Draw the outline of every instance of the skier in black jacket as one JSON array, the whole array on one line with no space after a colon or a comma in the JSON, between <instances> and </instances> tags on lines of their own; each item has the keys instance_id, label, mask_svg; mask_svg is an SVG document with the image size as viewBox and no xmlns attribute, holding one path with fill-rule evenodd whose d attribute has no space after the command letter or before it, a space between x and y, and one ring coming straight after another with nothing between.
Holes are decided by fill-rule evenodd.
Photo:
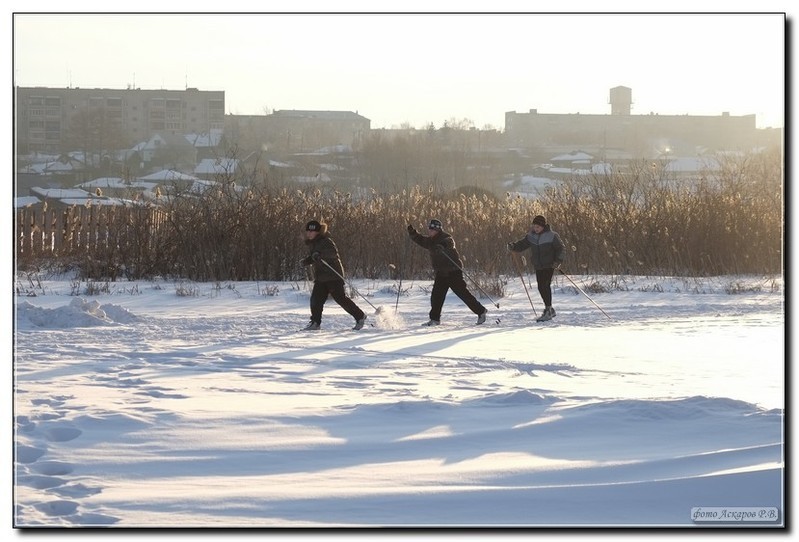
<instances>
[{"instance_id":1,"label":"skier in black jacket","mask_svg":"<svg viewBox=\"0 0 799 542\"><path fill-rule=\"evenodd\" d=\"M456 249L454 240L450 234L443 230L441 221L437 219L430 219L428 226L428 235L424 235L417 232L413 225L408 225L407 230L411 240L429 251L432 265L435 275L431 298L431 309L429 313L429 321L422 325L431 326L439 325L443 305L449 288L478 316L477 324L483 324L486 319L487 310L468 289L467 285L463 277L462 264L460 257Z\"/></svg>"},{"instance_id":2,"label":"skier in black jacket","mask_svg":"<svg viewBox=\"0 0 799 542\"><path fill-rule=\"evenodd\" d=\"M356 323L353 329L358 330L364 326L366 315L345 293L344 273L337 247L329 233L327 224L321 223L315 220L311 220L306 224L305 233L306 237L305 243L309 248L310 255L300 262L304 265L313 265L314 277L314 284L310 300L311 320L303 330L311 331L320 330L323 308L329 294L346 312L355 318Z\"/></svg>"}]
</instances>

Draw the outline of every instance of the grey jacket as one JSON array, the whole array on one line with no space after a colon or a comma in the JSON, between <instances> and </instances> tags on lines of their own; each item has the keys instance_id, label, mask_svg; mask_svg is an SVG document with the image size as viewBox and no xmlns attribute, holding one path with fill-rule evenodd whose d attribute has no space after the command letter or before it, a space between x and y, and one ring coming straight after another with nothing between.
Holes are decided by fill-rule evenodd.
<instances>
[{"instance_id":1,"label":"grey jacket","mask_svg":"<svg viewBox=\"0 0 799 542\"><path fill-rule=\"evenodd\" d=\"M564 261L565 255L564 245L558 234L547 225L541 233L537 234L531 229L524 238L512 243L510 247L513 252L521 252L529 248L531 249L531 255L530 262L534 269L538 270L541 269L554 268L556 264L560 264Z\"/></svg>"}]
</instances>

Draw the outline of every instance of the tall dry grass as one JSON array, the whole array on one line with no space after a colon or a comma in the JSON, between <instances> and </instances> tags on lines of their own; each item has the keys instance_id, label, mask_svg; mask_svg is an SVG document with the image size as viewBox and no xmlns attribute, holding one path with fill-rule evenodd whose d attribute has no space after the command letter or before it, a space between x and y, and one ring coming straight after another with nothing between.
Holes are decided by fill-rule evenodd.
<instances>
[{"instance_id":1,"label":"tall dry grass","mask_svg":"<svg viewBox=\"0 0 799 542\"><path fill-rule=\"evenodd\" d=\"M156 275L202 281L225 280L295 280L305 278L305 270L298 262L307 255L301 230L310 218L326 222L339 248L348 278L423 278L431 274L427 253L409 241L405 228L409 223L422 230L430 217L439 218L455 238L467 272L481 277L517 274L504 245L525 235L537 213L546 216L569 250L563 270L571 274L625 274L695 276L782 272L784 222L782 162L779 152L724 160L722 169L686 182L668 175L664 164L640 161L610 175L576 176L561 182L534 200L477 193L466 195L417 186L386 194L375 190L358 195L316 187L297 189L257 184L242 189L225 180L202 194L174 189L163 207L169 218L159 229L157 246L142 238L142 250L150 250L145 271L132 262L122 262L131 278ZM86 270L88 278L101 278Z\"/></svg>"}]
</instances>

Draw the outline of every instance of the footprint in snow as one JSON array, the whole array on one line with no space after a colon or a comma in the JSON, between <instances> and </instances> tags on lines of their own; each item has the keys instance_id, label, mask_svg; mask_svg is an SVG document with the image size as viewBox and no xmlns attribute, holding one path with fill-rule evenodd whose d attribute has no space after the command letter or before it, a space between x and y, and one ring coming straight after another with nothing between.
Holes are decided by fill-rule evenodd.
<instances>
[{"instance_id":1,"label":"footprint in snow","mask_svg":"<svg viewBox=\"0 0 799 542\"><path fill-rule=\"evenodd\" d=\"M50 516L65 516L74 514L78 507L78 503L71 501L58 500L35 504L34 507L38 510Z\"/></svg>"},{"instance_id":2,"label":"footprint in snow","mask_svg":"<svg viewBox=\"0 0 799 542\"><path fill-rule=\"evenodd\" d=\"M82 430L72 427L65 427L54 427L47 429L44 433L47 440L54 442L65 442L73 440L77 438L82 434Z\"/></svg>"},{"instance_id":3,"label":"footprint in snow","mask_svg":"<svg viewBox=\"0 0 799 542\"><path fill-rule=\"evenodd\" d=\"M39 474L53 476L65 475L71 473L74 469L71 464L64 462L50 460L52 461L44 461L35 463L30 469Z\"/></svg>"},{"instance_id":4,"label":"footprint in snow","mask_svg":"<svg viewBox=\"0 0 799 542\"><path fill-rule=\"evenodd\" d=\"M36 447L18 444L16 448L16 458L19 463L28 464L35 462L45 454L46 450Z\"/></svg>"}]
</instances>

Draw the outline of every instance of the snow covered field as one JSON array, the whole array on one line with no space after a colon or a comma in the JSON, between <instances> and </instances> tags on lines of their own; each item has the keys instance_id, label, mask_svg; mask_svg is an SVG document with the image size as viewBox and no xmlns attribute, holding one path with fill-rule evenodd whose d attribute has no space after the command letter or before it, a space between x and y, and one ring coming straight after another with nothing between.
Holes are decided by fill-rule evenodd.
<instances>
[{"instance_id":1,"label":"snow covered field","mask_svg":"<svg viewBox=\"0 0 799 542\"><path fill-rule=\"evenodd\" d=\"M775 527L784 524L785 318L782 278L740 277L681 279L658 277L574 277L579 285L614 283L614 290L589 295L612 317L608 319L562 276L555 278L556 319L539 325L518 276L509 278L505 297L482 301L490 310L487 324L475 327L476 318L452 293L447 297L441 327L426 328L430 281L405 281L397 307L396 282L356 280L352 283L381 312L377 314L359 295L353 298L370 316L366 329L351 332L352 319L330 300L319 332L298 332L308 319L309 286L305 283L117 282L98 295L86 295L86 284L66 280L17 284L34 295L16 295L14 350L14 526L201 527L473 527L616 526ZM757 523L735 514L743 510L763 511ZM726 522L698 521L722 512L735 519ZM538 314L543 310L534 286L530 292Z\"/></svg>"}]
</instances>

